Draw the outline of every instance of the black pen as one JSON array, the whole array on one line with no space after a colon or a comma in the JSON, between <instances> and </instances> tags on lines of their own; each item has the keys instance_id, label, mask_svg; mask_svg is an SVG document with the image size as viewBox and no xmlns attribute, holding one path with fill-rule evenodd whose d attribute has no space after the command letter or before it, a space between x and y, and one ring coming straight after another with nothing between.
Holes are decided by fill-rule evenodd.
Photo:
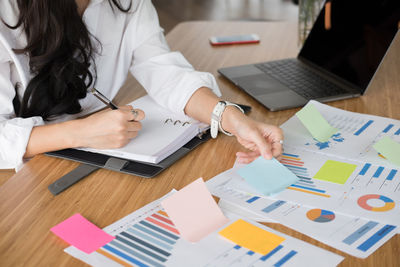
<instances>
[{"instance_id":1,"label":"black pen","mask_svg":"<svg viewBox=\"0 0 400 267\"><path fill-rule=\"evenodd\" d=\"M110 108L114 110L118 109L118 106L117 106L110 100L105 96L93 87L91 90L90 90L93 95L106 105L110 107Z\"/></svg>"}]
</instances>

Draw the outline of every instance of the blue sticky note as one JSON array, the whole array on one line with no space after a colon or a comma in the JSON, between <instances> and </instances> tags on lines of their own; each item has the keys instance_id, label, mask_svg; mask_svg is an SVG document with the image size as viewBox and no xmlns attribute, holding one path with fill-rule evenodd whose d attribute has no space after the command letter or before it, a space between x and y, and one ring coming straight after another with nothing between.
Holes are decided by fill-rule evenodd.
<instances>
[{"instance_id":1,"label":"blue sticky note","mask_svg":"<svg viewBox=\"0 0 400 267\"><path fill-rule=\"evenodd\" d=\"M265 195L270 195L279 192L283 190L287 187L295 183L299 180L298 177L274 158L270 160L267 160L261 157L259 157L251 163L243 167L238 170L238 174L245 179L248 184L261 193Z\"/></svg>"}]
</instances>

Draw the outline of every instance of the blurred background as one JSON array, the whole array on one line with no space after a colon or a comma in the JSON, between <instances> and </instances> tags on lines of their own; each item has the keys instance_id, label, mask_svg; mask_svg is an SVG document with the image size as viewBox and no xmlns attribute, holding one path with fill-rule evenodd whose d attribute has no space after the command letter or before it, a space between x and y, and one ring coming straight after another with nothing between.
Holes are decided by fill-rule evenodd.
<instances>
[{"instance_id":1,"label":"blurred background","mask_svg":"<svg viewBox=\"0 0 400 267\"><path fill-rule=\"evenodd\" d=\"M297 21L298 17L298 6L295 4L298 0L152 0L152 1L158 12L161 26L165 29L166 34L177 24L181 22L193 20L236 20L259 21Z\"/></svg>"}]
</instances>

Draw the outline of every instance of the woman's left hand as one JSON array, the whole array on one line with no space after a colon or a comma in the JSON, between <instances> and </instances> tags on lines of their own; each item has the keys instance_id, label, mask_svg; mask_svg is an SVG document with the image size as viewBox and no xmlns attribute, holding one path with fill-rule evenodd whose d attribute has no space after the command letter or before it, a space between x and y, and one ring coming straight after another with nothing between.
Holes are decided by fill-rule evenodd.
<instances>
[{"instance_id":1,"label":"woman's left hand","mask_svg":"<svg viewBox=\"0 0 400 267\"><path fill-rule=\"evenodd\" d=\"M222 125L223 129L230 132L235 135L239 143L249 150L249 152L237 152L236 156L239 163L249 163L261 155L266 159L270 159L274 156L279 161L283 152L282 142L283 144L283 132L279 127L256 121L246 116L234 107L230 106L225 111L222 118Z\"/></svg>"}]
</instances>

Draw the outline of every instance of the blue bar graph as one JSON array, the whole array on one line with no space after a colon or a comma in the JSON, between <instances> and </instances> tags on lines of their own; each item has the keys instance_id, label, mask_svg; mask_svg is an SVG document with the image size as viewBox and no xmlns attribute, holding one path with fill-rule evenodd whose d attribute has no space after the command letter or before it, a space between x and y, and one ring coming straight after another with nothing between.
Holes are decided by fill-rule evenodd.
<instances>
[{"instance_id":1,"label":"blue bar graph","mask_svg":"<svg viewBox=\"0 0 400 267\"><path fill-rule=\"evenodd\" d=\"M235 245L234 248L235 249L237 250L241 248L241 246L237 245Z\"/></svg>"},{"instance_id":2,"label":"blue bar graph","mask_svg":"<svg viewBox=\"0 0 400 267\"><path fill-rule=\"evenodd\" d=\"M133 234L149 242L157 245L161 247L170 251L173 249L173 246L166 244L157 239L147 235L143 233L132 228L130 228L126 230Z\"/></svg>"},{"instance_id":3,"label":"blue bar graph","mask_svg":"<svg viewBox=\"0 0 400 267\"><path fill-rule=\"evenodd\" d=\"M123 232L119 234L126 238L130 239L130 240L135 242L150 250L154 251L165 256L169 256L172 254L168 252L155 246L150 243L143 240L139 238L129 234L125 232ZM119 235L118 235L117 236L118 241L120 237Z\"/></svg>"},{"instance_id":4,"label":"blue bar graph","mask_svg":"<svg viewBox=\"0 0 400 267\"><path fill-rule=\"evenodd\" d=\"M267 254L261 257L260 260L264 261L264 262L276 253L281 249L284 247L281 245L279 245L270 252Z\"/></svg>"},{"instance_id":5,"label":"blue bar graph","mask_svg":"<svg viewBox=\"0 0 400 267\"><path fill-rule=\"evenodd\" d=\"M256 253L252 251L248 251L247 254L251 256L255 254Z\"/></svg>"},{"instance_id":6,"label":"blue bar graph","mask_svg":"<svg viewBox=\"0 0 400 267\"><path fill-rule=\"evenodd\" d=\"M393 168L387 177L386 180L391 180L389 181L393 180L393 179L397 172L398 171L394 169Z\"/></svg>"},{"instance_id":7,"label":"blue bar graph","mask_svg":"<svg viewBox=\"0 0 400 267\"><path fill-rule=\"evenodd\" d=\"M153 231L142 226L137 224L136 223L133 227L146 233L153 236L154 237L161 240L166 242L172 245L176 243L176 241L171 240L165 237L164 236L154 232Z\"/></svg>"},{"instance_id":8,"label":"blue bar graph","mask_svg":"<svg viewBox=\"0 0 400 267\"><path fill-rule=\"evenodd\" d=\"M400 135L400 127L395 133L395 135Z\"/></svg>"},{"instance_id":9,"label":"blue bar graph","mask_svg":"<svg viewBox=\"0 0 400 267\"><path fill-rule=\"evenodd\" d=\"M302 186L295 184L293 184L290 186L300 188L313 191L323 193L327 192L324 190L316 189L314 188Z\"/></svg>"},{"instance_id":10,"label":"blue bar graph","mask_svg":"<svg viewBox=\"0 0 400 267\"><path fill-rule=\"evenodd\" d=\"M121 252L126 254L130 257L135 257L135 258L144 262L150 266L162 267L163 265L157 262L130 248L125 246L120 243L114 240L108 243L116 248Z\"/></svg>"},{"instance_id":11,"label":"blue bar graph","mask_svg":"<svg viewBox=\"0 0 400 267\"><path fill-rule=\"evenodd\" d=\"M262 210L263 212L267 213L271 212L286 203L286 201L283 201L279 200L271 204Z\"/></svg>"},{"instance_id":12,"label":"blue bar graph","mask_svg":"<svg viewBox=\"0 0 400 267\"><path fill-rule=\"evenodd\" d=\"M364 242L359 246L356 248L358 249L365 252L387 235L390 232L396 228L396 226L389 225L385 225L382 229L377 232L367 240Z\"/></svg>"},{"instance_id":13,"label":"blue bar graph","mask_svg":"<svg viewBox=\"0 0 400 267\"><path fill-rule=\"evenodd\" d=\"M166 261L166 258L164 258L156 254L151 251L136 244L132 242L117 235L115 240L114 240L109 243L122 249L136 256L132 251L139 251L144 254L159 261L164 262ZM124 248L127 248L119 244L123 244L130 247L130 250L126 249ZM148 258L146 259L142 258L142 260L150 262L152 260ZM114 241L116 240L120 241L118 242Z\"/></svg>"},{"instance_id":14,"label":"blue bar graph","mask_svg":"<svg viewBox=\"0 0 400 267\"><path fill-rule=\"evenodd\" d=\"M149 266L135 259L108 245L104 245L103 248L115 254L136 265L140 267L145 267Z\"/></svg>"},{"instance_id":15,"label":"blue bar graph","mask_svg":"<svg viewBox=\"0 0 400 267\"><path fill-rule=\"evenodd\" d=\"M293 251L291 251L280 260L276 263L274 265L275 267L279 267L286 263L289 260L295 255L297 254L297 251L291 250Z\"/></svg>"},{"instance_id":16,"label":"blue bar graph","mask_svg":"<svg viewBox=\"0 0 400 267\"><path fill-rule=\"evenodd\" d=\"M384 167L378 167L378 168L373 176L373 178L379 178L379 177L384 169Z\"/></svg>"},{"instance_id":17,"label":"blue bar graph","mask_svg":"<svg viewBox=\"0 0 400 267\"><path fill-rule=\"evenodd\" d=\"M289 168L294 168L292 169L300 170L306 172L307 170L307 168L300 167L296 166L283 164L285 166Z\"/></svg>"},{"instance_id":18,"label":"blue bar graph","mask_svg":"<svg viewBox=\"0 0 400 267\"><path fill-rule=\"evenodd\" d=\"M365 130L374 122L373 120L369 120L368 122L364 124L361 128L354 133L354 135L358 136Z\"/></svg>"},{"instance_id":19,"label":"blue bar graph","mask_svg":"<svg viewBox=\"0 0 400 267\"><path fill-rule=\"evenodd\" d=\"M246 201L247 203L251 203L255 201L261 197L255 196L251 198Z\"/></svg>"},{"instance_id":20,"label":"blue bar graph","mask_svg":"<svg viewBox=\"0 0 400 267\"><path fill-rule=\"evenodd\" d=\"M343 242L344 243L348 245L351 245L356 241L367 233L376 226L378 225L378 223L373 221L370 221L358 229L353 233L344 239Z\"/></svg>"},{"instance_id":21,"label":"blue bar graph","mask_svg":"<svg viewBox=\"0 0 400 267\"><path fill-rule=\"evenodd\" d=\"M389 124L383 131L383 133L386 133L390 131L390 130L394 125L393 124Z\"/></svg>"},{"instance_id":22,"label":"blue bar graph","mask_svg":"<svg viewBox=\"0 0 400 267\"><path fill-rule=\"evenodd\" d=\"M370 163L366 163L360 172L359 175L365 175L368 170L371 166L371 164Z\"/></svg>"}]
</instances>

